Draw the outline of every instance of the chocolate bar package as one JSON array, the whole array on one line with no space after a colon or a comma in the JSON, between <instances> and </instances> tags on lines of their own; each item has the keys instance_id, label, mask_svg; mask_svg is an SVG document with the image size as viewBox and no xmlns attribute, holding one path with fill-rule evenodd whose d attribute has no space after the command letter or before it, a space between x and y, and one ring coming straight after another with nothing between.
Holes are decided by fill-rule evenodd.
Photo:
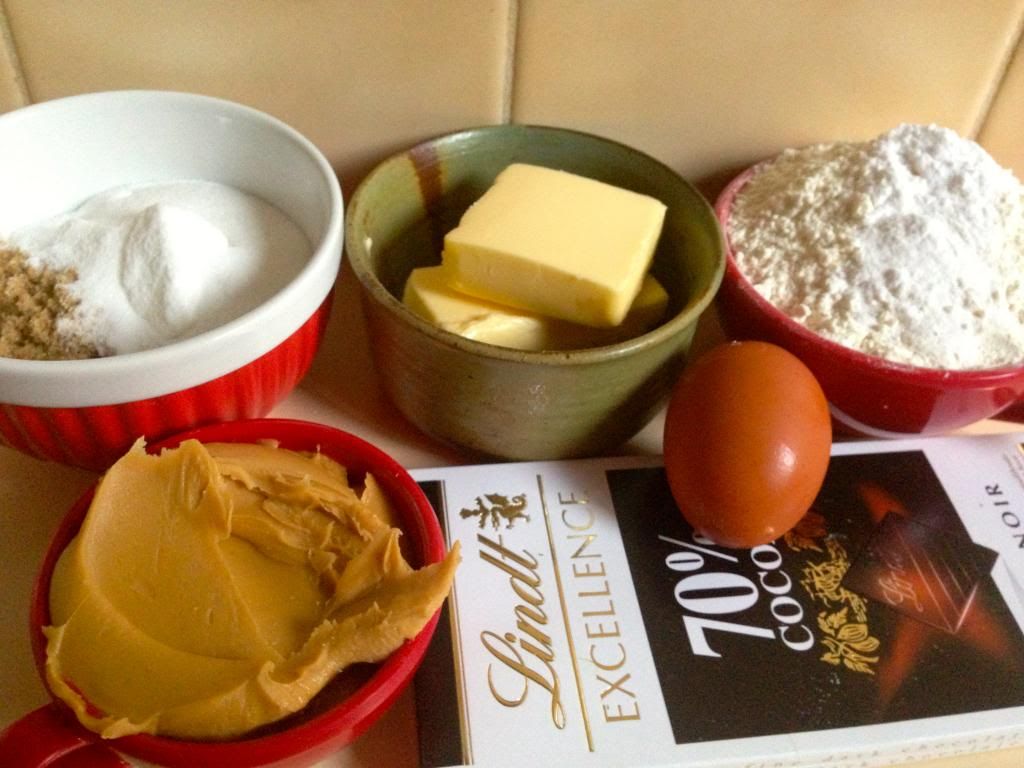
<instances>
[{"instance_id":1,"label":"chocolate bar package","mask_svg":"<svg viewBox=\"0 0 1024 768\"><path fill-rule=\"evenodd\" d=\"M748 550L726 549L692 531L674 504L660 460L640 457L468 466L413 472L440 515L448 541L461 541L464 561L415 687L422 767L453 766L869 766L1024 745L1024 433L836 444L822 490L800 524L775 542Z\"/></svg>"}]
</instances>

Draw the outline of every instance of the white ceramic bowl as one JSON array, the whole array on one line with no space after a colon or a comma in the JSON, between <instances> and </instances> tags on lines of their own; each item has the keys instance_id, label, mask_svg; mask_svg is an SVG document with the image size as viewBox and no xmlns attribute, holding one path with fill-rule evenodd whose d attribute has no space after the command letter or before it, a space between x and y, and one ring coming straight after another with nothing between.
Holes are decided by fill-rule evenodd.
<instances>
[{"instance_id":1,"label":"white ceramic bowl","mask_svg":"<svg viewBox=\"0 0 1024 768\"><path fill-rule=\"evenodd\" d=\"M245 106L200 95L157 91L120 91L81 95L42 103L0 115L0 239L15 228L67 210L100 191L124 184L191 179L219 182L247 191L278 207L304 231L314 248L309 262L293 280L259 307L211 331L155 349L98 359L67 361L29 361L0 358L0 441L29 453L83 466L101 467L137 436L157 437L206 422L263 415L304 376L320 339L341 258L343 206L339 183L329 163L312 143L282 121ZM297 334L303 336L300 350L288 344Z\"/></svg>"}]
</instances>

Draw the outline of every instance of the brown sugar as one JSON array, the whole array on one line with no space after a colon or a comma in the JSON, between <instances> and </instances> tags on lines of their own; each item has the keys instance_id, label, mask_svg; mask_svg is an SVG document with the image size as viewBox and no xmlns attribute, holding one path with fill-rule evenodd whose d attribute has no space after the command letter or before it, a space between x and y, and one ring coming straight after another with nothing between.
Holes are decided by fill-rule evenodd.
<instances>
[{"instance_id":1,"label":"brown sugar","mask_svg":"<svg viewBox=\"0 0 1024 768\"><path fill-rule=\"evenodd\" d=\"M78 303L67 287L77 278L73 269L57 270L30 266L26 255L21 251L0 247L0 356L36 360L64 360L97 357L98 353L94 346L59 330L58 320L69 315Z\"/></svg>"}]
</instances>

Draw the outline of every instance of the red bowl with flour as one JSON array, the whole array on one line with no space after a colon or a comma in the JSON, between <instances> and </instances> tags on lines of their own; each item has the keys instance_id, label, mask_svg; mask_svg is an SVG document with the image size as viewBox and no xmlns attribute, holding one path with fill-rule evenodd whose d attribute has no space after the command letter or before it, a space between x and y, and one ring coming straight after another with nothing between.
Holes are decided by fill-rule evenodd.
<instances>
[{"instance_id":1,"label":"red bowl with flour","mask_svg":"<svg viewBox=\"0 0 1024 768\"><path fill-rule=\"evenodd\" d=\"M409 684L428 647L438 620L436 614L416 637L406 642L383 662L370 668L355 686L328 686L302 711L250 738L218 742L189 741L142 734L105 741L79 724L67 706L57 698L0 732L0 768L40 768L71 754L84 765L127 767L119 753L171 768L254 768L258 766L298 768L316 763L355 740L382 715ZM295 420L259 419L206 426L148 446L152 453L192 438L205 442L252 442L274 438L286 449L321 452L346 466L353 479L372 472L391 502L410 545L410 562L417 567L442 560L447 552L436 513L415 481L394 459L358 437L326 426ZM49 595L52 572L61 554L77 533L93 497L90 489L71 507L52 539L35 584L31 605L30 628L34 657L43 681L46 641L40 628L49 624Z\"/></svg>"},{"instance_id":2,"label":"red bowl with flour","mask_svg":"<svg viewBox=\"0 0 1024 768\"><path fill-rule=\"evenodd\" d=\"M98 470L106 468L140 436L153 439L206 423L264 416L297 385L308 369L323 337L341 257L343 207L340 185L329 163L309 140L276 118L242 105L195 94L149 91L121 91L80 95L41 103L0 115L0 241L22 228L75 208L83 201L116 187L180 181L212 182L245 192L273 206L294 223L309 242L310 256L271 287L259 270L254 285L269 294L255 306L200 333L143 350L91 359L42 361L0 358L0 443L40 458ZM277 268L274 250L266 266Z\"/></svg>"},{"instance_id":3,"label":"red bowl with flour","mask_svg":"<svg viewBox=\"0 0 1024 768\"><path fill-rule=\"evenodd\" d=\"M842 345L814 333L767 301L740 271L730 243L729 220L735 198L760 167L754 165L734 178L716 199L715 208L726 244L726 270L717 298L723 328L730 337L740 339L759 339L780 345L799 357L815 374L829 400L835 421L856 433L879 436L945 433L997 415L1006 409L1020 409L1020 401L1024 400L1024 364L989 369L956 371L920 367L892 362Z\"/></svg>"}]
</instances>

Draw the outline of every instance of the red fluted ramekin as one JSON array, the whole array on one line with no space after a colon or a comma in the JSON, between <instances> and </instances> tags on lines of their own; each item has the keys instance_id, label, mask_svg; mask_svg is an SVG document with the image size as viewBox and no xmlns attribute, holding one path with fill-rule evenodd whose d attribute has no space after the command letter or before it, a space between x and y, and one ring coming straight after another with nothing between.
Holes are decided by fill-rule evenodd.
<instances>
[{"instance_id":1,"label":"red fluted ramekin","mask_svg":"<svg viewBox=\"0 0 1024 768\"><path fill-rule=\"evenodd\" d=\"M835 421L857 433L881 437L948 432L997 415L1006 409L1011 414L1024 398L1024 364L989 369L952 371L899 364L839 344L817 334L782 312L757 292L738 267L730 241L729 218L735 198L760 167L756 165L737 176L721 193L714 206L726 241L726 271L717 297L723 328L730 337L759 339L780 345L799 357L816 376L829 400Z\"/></svg>"},{"instance_id":2,"label":"red fluted ramekin","mask_svg":"<svg viewBox=\"0 0 1024 768\"><path fill-rule=\"evenodd\" d=\"M274 205L300 227L311 244L311 258L283 288L254 309L210 331L151 350L90 360L34 361L0 358L0 442L30 455L101 471L141 437L154 439L202 424L266 415L305 375L322 339L340 262L344 213L340 185L329 163L310 141L280 120L245 106L200 95L157 91L121 91L83 95L46 102L0 115L0 238L21 226L70 209L93 194L121 185L190 179L218 182L246 191Z\"/></svg>"}]
</instances>

